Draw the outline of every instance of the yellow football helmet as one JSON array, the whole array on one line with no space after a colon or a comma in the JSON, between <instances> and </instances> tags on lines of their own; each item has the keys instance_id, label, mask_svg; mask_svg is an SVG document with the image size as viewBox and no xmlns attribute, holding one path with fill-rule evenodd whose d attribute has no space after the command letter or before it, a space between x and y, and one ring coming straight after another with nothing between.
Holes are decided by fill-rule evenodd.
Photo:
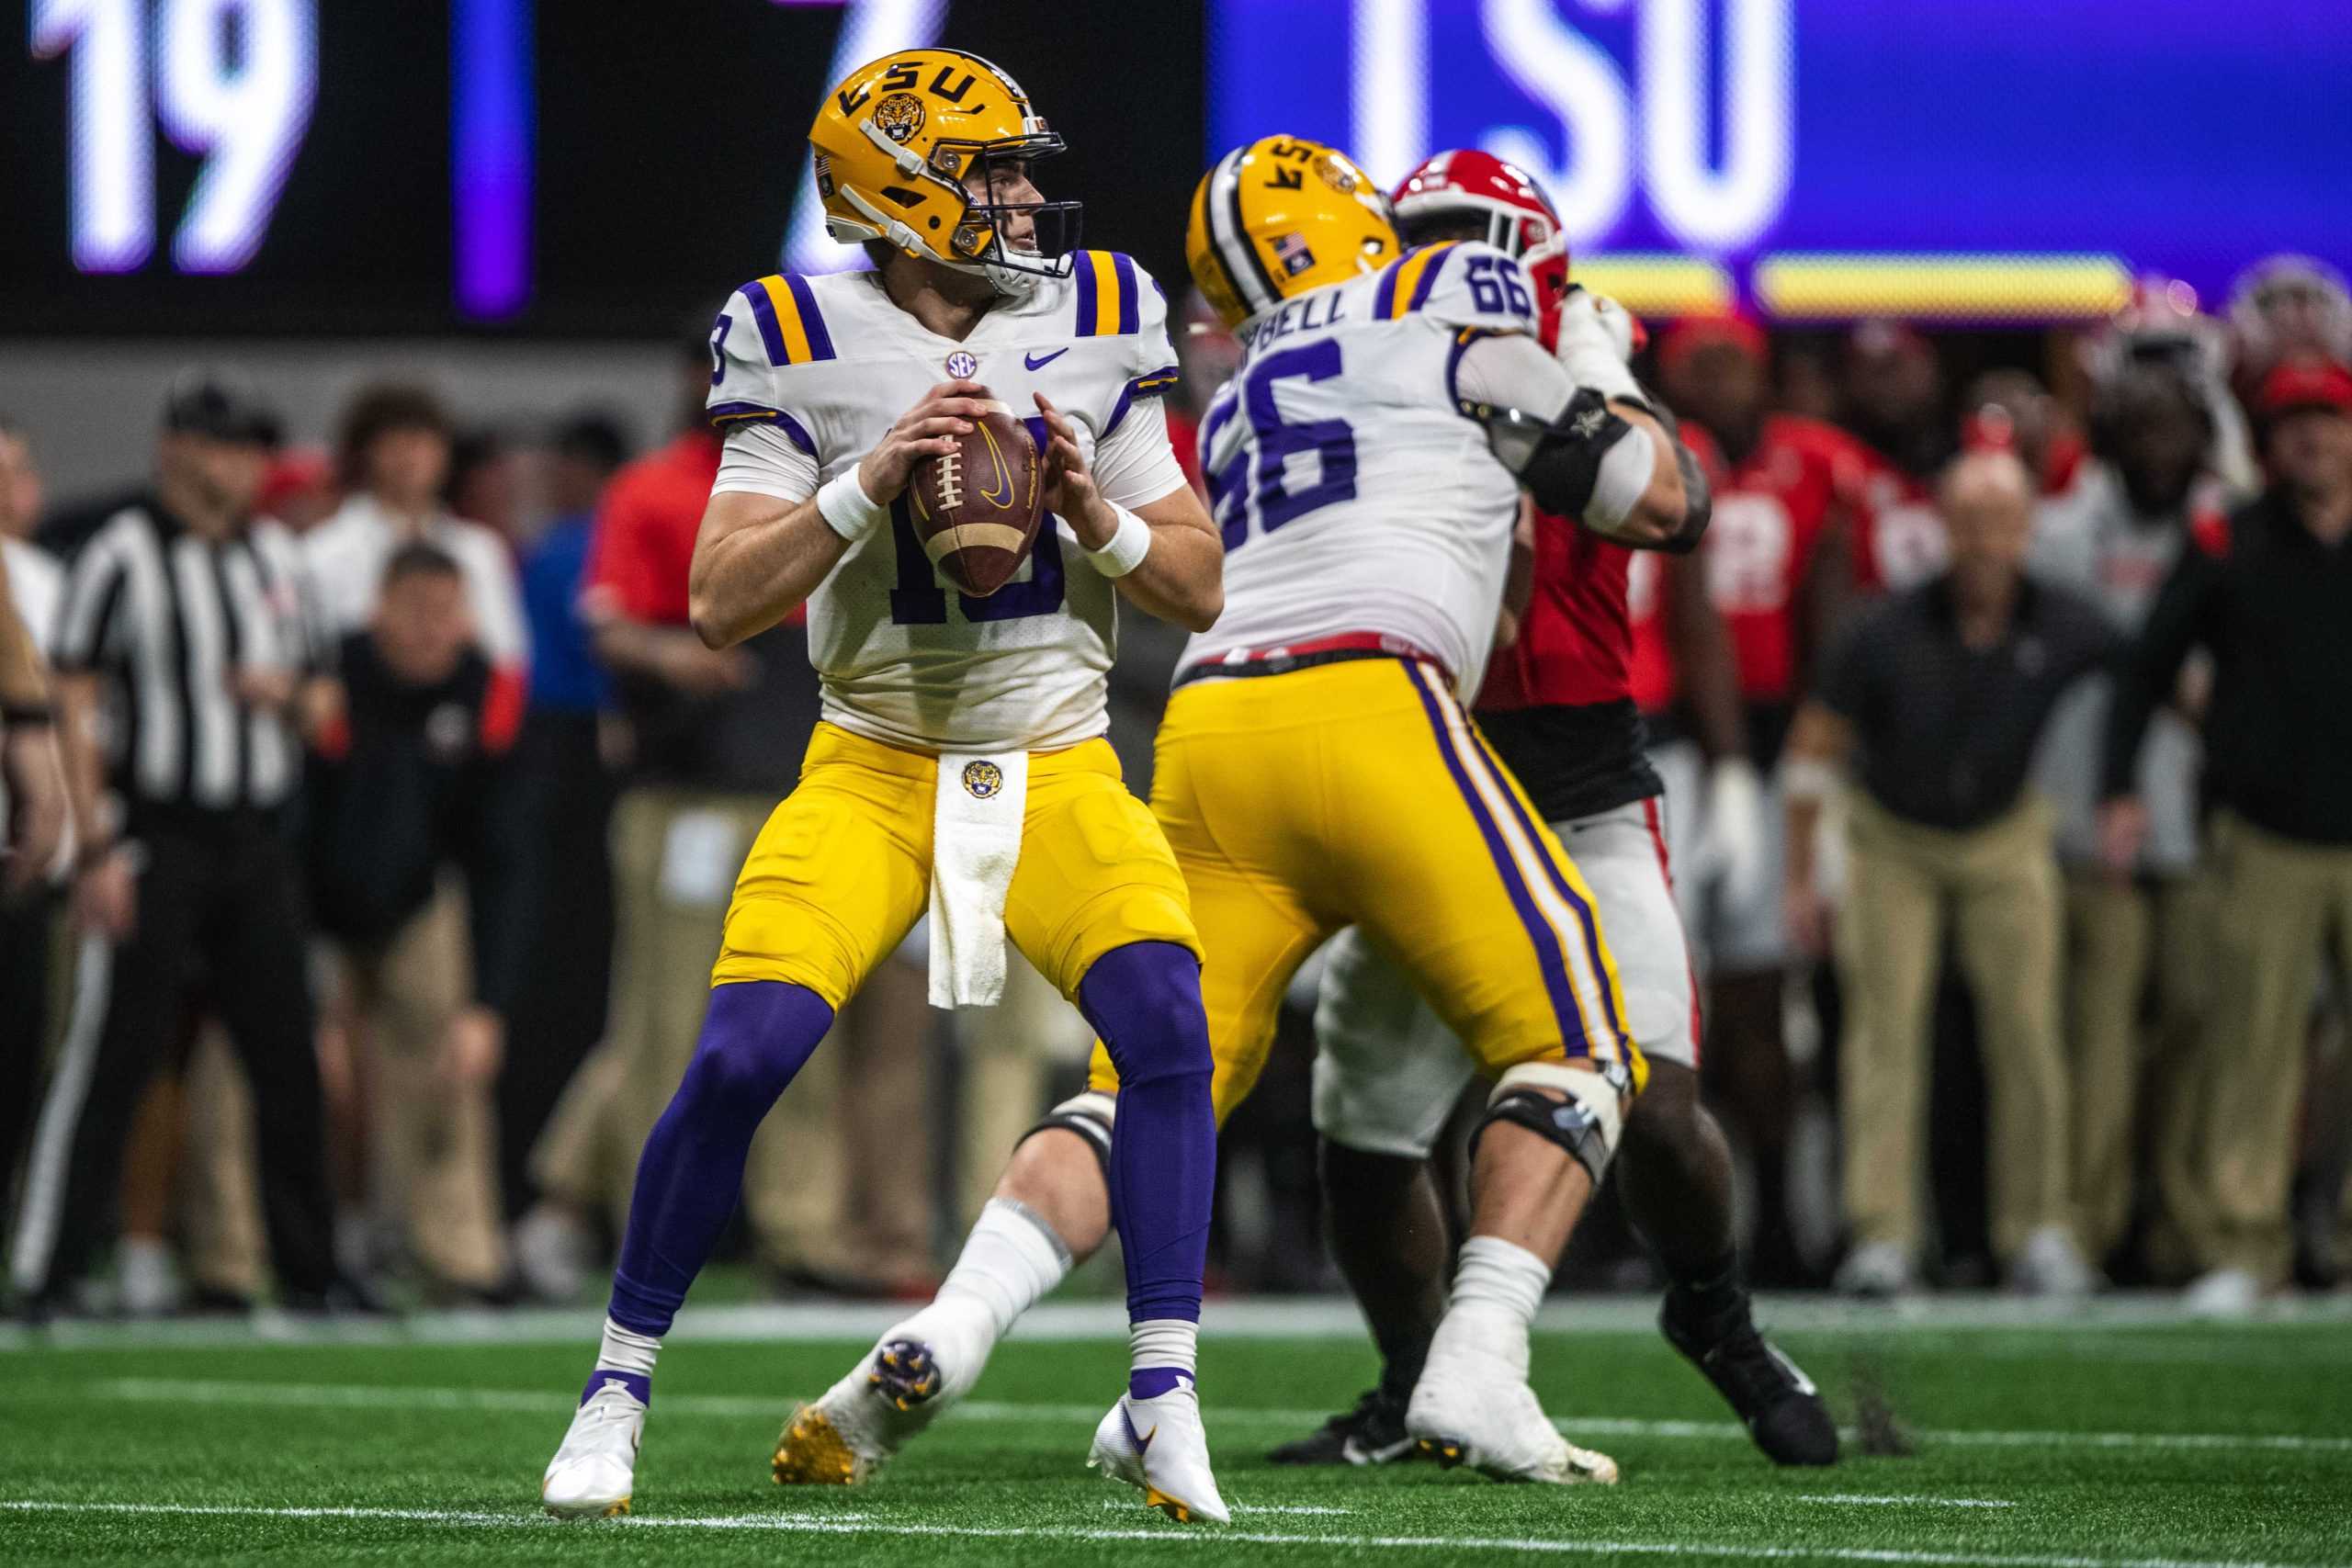
<instances>
[{"instance_id":1,"label":"yellow football helmet","mask_svg":"<svg viewBox=\"0 0 2352 1568\"><path fill-rule=\"evenodd\" d=\"M1343 152L1317 142L1291 136L1271 136L1227 153L1203 178L1193 199L1185 245L1191 275L1229 328L1274 307L1284 299L1377 268L1396 258L1402 248L1390 205L1383 189Z\"/></svg>"},{"instance_id":2,"label":"yellow football helmet","mask_svg":"<svg viewBox=\"0 0 2352 1568\"><path fill-rule=\"evenodd\" d=\"M1018 84L998 67L976 55L942 47L898 51L858 68L828 96L809 132L817 182L831 237L850 243L879 239L911 255L989 277L1002 291L1019 292L1042 276L1067 276L1078 245L1080 203L999 200L999 177L1064 149ZM1014 211L1034 216L1038 251L1013 251L1001 241L1001 221ZM974 199L965 183L977 171L985 178L988 199Z\"/></svg>"}]
</instances>

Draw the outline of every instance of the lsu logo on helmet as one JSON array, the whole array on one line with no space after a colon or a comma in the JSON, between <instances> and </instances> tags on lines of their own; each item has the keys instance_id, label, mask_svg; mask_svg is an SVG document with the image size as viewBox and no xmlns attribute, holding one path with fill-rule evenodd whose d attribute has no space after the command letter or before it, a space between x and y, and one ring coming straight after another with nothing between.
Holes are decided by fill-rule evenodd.
<instances>
[{"instance_id":1,"label":"lsu logo on helmet","mask_svg":"<svg viewBox=\"0 0 2352 1568\"><path fill-rule=\"evenodd\" d=\"M940 47L900 51L858 67L828 96L808 133L829 233L844 243L880 240L909 254L989 277L1004 292L1022 292L1041 276L1068 276L1078 244L1081 203L1016 199L1009 189L1035 161L1065 150L1019 85L999 67L976 55ZM1035 226L1035 248L1015 249L1004 236L1006 219L1025 213Z\"/></svg>"},{"instance_id":2,"label":"lsu logo on helmet","mask_svg":"<svg viewBox=\"0 0 2352 1568\"><path fill-rule=\"evenodd\" d=\"M1345 153L1321 143L1289 136L1272 136L1228 152L1204 175L1193 196L1187 234L1187 260L1193 278L1227 326L1236 325L1295 296L1385 265L1402 249L1386 196Z\"/></svg>"}]
</instances>

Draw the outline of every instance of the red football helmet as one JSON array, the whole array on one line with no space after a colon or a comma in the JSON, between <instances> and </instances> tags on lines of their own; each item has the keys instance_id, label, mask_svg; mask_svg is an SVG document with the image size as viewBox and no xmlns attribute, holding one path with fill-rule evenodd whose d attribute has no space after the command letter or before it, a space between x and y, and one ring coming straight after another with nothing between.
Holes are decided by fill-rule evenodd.
<instances>
[{"instance_id":1,"label":"red football helmet","mask_svg":"<svg viewBox=\"0 0 2352 1568\"><path fill-rule=\"evenodd\" d=\"M1559 218L1547 196L1531 176L1515 165L1479 149L1460 149L1435 153L1409 173L1393 192L1392 202L1408 243L1421 243L1415 227L1431 220L1474 215L1485 217L1487 241L1515 258L1551 241L1559 232Z\"/></svg>"}]
</instances>

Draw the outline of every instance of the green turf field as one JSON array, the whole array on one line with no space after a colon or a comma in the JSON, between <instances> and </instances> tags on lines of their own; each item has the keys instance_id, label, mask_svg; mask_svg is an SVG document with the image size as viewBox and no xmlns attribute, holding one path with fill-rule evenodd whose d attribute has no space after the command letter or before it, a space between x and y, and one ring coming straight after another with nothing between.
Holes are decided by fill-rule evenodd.
<instances>
[{"instance_id":1,"label":"green turf field","mask_svg":"<svg viewBox=\"0 0 2352 1568\"><path fill-rule=\"evenodd\" d=\"M2228 1330L2124 1311L2086 1323L1984 1323L1998 1309L1914 1319L1781 1307L1781 1337L1850 1420L1863 1390L1876 1388L1917 1443L1913 1457L1855 1458L1833 1472L1777 1473L1749 1449L1708 1391L1643 1324L1635 1303L1550 1308L1536 1362L1537 1389L1579 1440L1616 1455L1626 1478L1616 1489L1505 1487L1419 1463L1375 1472L1279 1472L1259 1455L1358 1392L1372 1361L1332 1309L1263 1312L1221 1337L1212 1303L1201 1380L1233 1527L1175 1527L1080 1465L1093 1423L1121 1383L1125 1351L1100 1307L1001 1350L977 1395L873 1487L781 1492L766 1477L768 1445L792 1395L827 1383L863 1344L812 1337L815 1325L868 1333L872 1314L786 1314L787 1339L682 1337L665 1351L631 1519L562 1526L536 1514L536 1485L585 1369L584 1318L412 1326L348 1342L257 1344L216 1331L0 1337L0 1561L325 1562L1061 1564L1114 1562L1425 1563L1698 1558L2079 1568L2121 1563L2352 1563L2352 1314L2341 1309ZM740 1337L760 1320L722 1311L704 1333Z\"/></svg>"}]
</instances>

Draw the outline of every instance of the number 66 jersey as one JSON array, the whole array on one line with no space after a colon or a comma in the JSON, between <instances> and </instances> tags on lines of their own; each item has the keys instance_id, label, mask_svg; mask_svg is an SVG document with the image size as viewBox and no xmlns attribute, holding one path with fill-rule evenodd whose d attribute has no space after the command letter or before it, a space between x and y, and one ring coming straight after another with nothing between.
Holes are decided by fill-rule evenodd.
<instances>
[{"instance_id":1,"label":"number 66 jersey","mask_svg":"<svg viewBox=\"0 0 2352 1568\"><path fill-rule=\"evenodd\" d=\"M1215 400L1201 428L1202 460L1227 551L1225 611L1216 626L1189 645L1185 664L1351 633L1381 632L1435 658L1465 700L1476 695L1492 640L1521 502L1518 483L1492 453L1485 429L1457 410L1455 379L1464 351L1483 335L1535 333L1528 286L1519 264L1490 245L1466 242L1425 247L1380 271L1293 299L1243 329L1243 364Z\"/></svg>"},{"instance_id":2,"label":"number 66 jersey","mask_svg":"<svg viewBox=\"0 0 2352 1568\"><path fill-rule=\"evenodd\" d=\"M707 415L730 441L715 490L749 490L797 502L858 462L931 387L956 378L978 381L1026 422L1042 452L1047 438L1031 394L1041 391L1071 420L1102 494L1132 510L1184 486L1155 399L1177 379L1159 287L1125 254L1086 251L1065 279L1046 279L1025 296L1000 299L961 342L936 335L888 298L875 272L763 277L732 295L712 334L713 372ZM1105 731L1105 676L1115 649L1114 590L1050 517L1018 578L986 599L962 595L942 581L916 536L903 498L893 504L891 525L854 544L810 599L810 657L821 678L826 718L858 736L920 751L1050 750L1071 746Z\"/></svg>"},{"instance_id":3,"label":"number 66 jersey","mask_svg":"<svg viewBox=\"0 0 2352 1568\"><path fill-rule=\"evenodd\" d=\"M1341 928L1355 926L1495 1077L1567 1090L1600 1118L1608 1145L1644 1067L1624 1027L1621 985L1589 892L1572 863L1466 715L1494 635L1520 504L1520 486L1455 397L1487 390L1472 344L1489 335L1533 333L1528 286L1519 264L1485 243L1461 242L1410 252L1381 270L1303 290L1261 311L1241 329L1245 358L1204 423L1203 455L1227 555L1224 616L1188 646L1158 739L1152 807L1184 874L1205 950L1204 984L1220 1117L1247 1097L1266 1058L1283 987L1306 955ZM1117 1074L1098 1048L1092 1087L1113 1090Z\"/></svg>"}]
</instances>

